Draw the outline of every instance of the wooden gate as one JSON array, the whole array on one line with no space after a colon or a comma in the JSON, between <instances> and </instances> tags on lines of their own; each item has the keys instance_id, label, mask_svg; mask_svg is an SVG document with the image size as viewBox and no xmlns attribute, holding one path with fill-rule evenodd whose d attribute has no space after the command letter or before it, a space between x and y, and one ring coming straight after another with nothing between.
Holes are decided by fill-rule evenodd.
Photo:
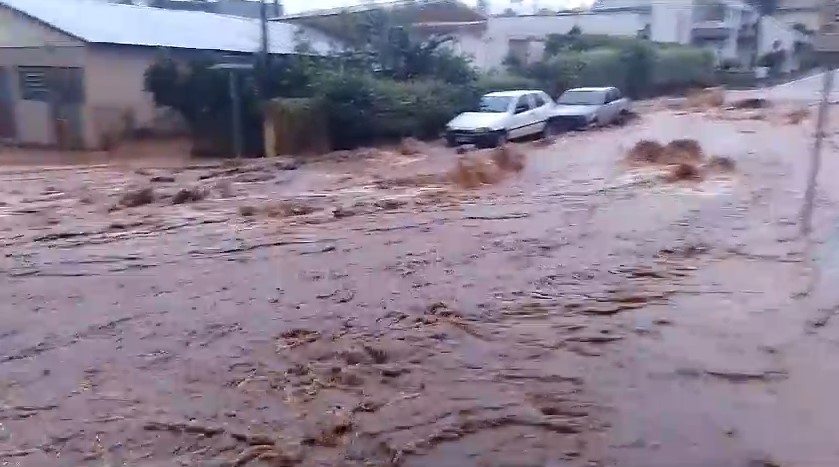
<instances>
[{"instance_id":1,"label":"wooden gate","mask_svg":"<svg viewBox=\"0 0 839 467\"><path fill-rule=\"evenodd\" d=\"M83 114L82 110L84 99L82 68L51 68L48 77L51 100L51 110L57 145L63 149L79 149L83 147Z\"/></svg>"}]
</instances>

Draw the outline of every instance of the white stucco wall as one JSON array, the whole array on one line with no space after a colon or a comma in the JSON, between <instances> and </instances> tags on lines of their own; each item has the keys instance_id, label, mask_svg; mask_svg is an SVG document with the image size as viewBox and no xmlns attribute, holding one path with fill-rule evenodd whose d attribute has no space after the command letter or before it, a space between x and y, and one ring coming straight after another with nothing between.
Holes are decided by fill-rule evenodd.
<instances>
[{"instance_id":1,"label":"white stucco wall","mask_svg":"<svg viewBox=\"0 0 839 467\"><path fill-rule=\"evenodd\" d=\"M651 40L658 42L687 44L690 43L693 20L692 15L692 4L691 0L671 0L667 2L661 2L655 1L651 2Z\"/></svg>"},{"instance_id":2,"label":"white stucco wall","mask_svg":"<svg viewBox=\"0 0 839 467\"><path fill-rule=\"evenodd\" d=\"M590 13L567 15L499 17L489 17L484 33L464 32L454 34L456 40L455 49L473 57L475 66L484 70L503 67L503 62L509 52L509 40L528 39L533 41L530 47L530 56L535 59L541 55L544 40L551 34L564 34L569 32L574 26L578 26L584 33L619 35L634 37L647 24L648 16L635 12L613 12L608 13Z\"/></svg>"},{"instance_id":3,"label":"white stucco wall","mask_svg":"<svg viewBox=\"0 0 839 467\"><path fill-rule=\"evenodd\" d=\"M153 100L150 94L144 91L144 73L155 61L159 54L157 50L147 47L111 46L89 46L87 50L87 64L85 85L86 95L86 139L93 147L103 147L103 139L119 133L130 123L136 128L142 128L149 124L156 115Z\"/></svg>"},{"instance_id":4,"label":"white stucco wall","mask_svg":"<svg viewBox=\"0 0 839 467\"><path fill-rule=\"evenodd\" d=\"M448 44L454 52L470 57L474 65L482 69L486 68L482 65L487 62L487 56L489 48L483 31L463 31L451 35L456 39Z\"/></svg>"},{"instance_id":5,"label":"white stucco wall","mask_svg":"<svg viewBox=\"0 0 839 467\"><path fill-rule=\"evenodd\" d=\"M809 40L806 36L790 28L790 27L773 17L763 17L761 24L760 41L758 47L758 51L760 56L773 50L774 45L776 41L780 42L780 48L786 50L788 59L781 71L789 71L797 68L798 65L792 56L795 49L795 42L798 40Z\"/></svg>"},{"instance_id":6,"label":"white stucco wall","mask_svg":"<svg viewBox=\"0 0 839 467\"><path fill-rule=\"evenodd\" d=\"M812 31L818 31L820 24L820 19L818 11L794 10L778 10L773 16L782 23L790 27L794 26L797 23L803 24Z\"/></svg>"}]
</instances>

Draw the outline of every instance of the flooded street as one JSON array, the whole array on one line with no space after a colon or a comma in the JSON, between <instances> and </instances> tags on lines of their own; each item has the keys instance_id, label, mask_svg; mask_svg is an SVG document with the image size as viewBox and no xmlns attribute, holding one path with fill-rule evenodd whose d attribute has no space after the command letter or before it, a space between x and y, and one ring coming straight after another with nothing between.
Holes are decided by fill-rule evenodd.
<instances>
[{"instance_id":1,"label":"flooded street","mask_svg":"<svg viewBox=\"0 0 839 467\"><path fill-rule=\"evenodd\" d=\"M428 144L411 151L372 151L365 158L339 155L299 166L287 159L163 168L114 163L82 166L5 166L0 172L0 275L0 463L17 466L416 466L825 467L839 464L839 417L832 397L839 387L839 320L830 319L837 308L839 190L832 181L839 166L839 123L829 133L816 203L814 243L800 239L798 226L814 117L790 124L784 110L688 112L660 108L626 126L566 135L549 145L530 142L513 145L528 157L524 171L498 174L495 183L467 189L447 175L457 157L453 150ZM698 140L706 156L724 156L736 162L734 170L704 173L683 182L662 176L665 167L628 165L624 157L639 140L669 141L684 138Z\"/></svg>"}]
</instances>

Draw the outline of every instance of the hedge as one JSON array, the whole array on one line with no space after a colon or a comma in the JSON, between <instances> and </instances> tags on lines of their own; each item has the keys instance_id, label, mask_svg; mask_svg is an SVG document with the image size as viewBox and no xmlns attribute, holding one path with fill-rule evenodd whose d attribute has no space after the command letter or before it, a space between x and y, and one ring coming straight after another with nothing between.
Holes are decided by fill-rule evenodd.
<instances>
[{"instance_id":1,"label":"hedge","mask_svg":"<svg viewBox=\"0 0 839 467\"><path fill-rule=\"evenodd\" d=\"M584 86L617 86L633 98L648 97L714 83L714 58L707 52L700 49L681 47L655 47L642 41L635 41L622 48L599 48L583 51L567 50L545 60L525 67L520 73L539 82L543 88L555 97L570 88Z\"/></svg>"},{"instance_id":2,"label":"hedge","mask_svg":"<svg viewBox=\"0 0 839 467\"><path fill-rule=\"evenodd\" d=\"M658 49L654 62L652 74L653 82L652 84L656 94L673 92L695 87L711 86L715 81L714 57L708 52L700 49L673 48Z\"/></svg>"},{"instance_id":3,"label":"hedge","mask_svg":"<svg viewBox=\"0 0 839 467\"><path fill-rule=\"evenodd\" d=\"M433 80L398 81L376 78L368 74L348 73L333 73L325 76L315 84L315 93L325 104L333 148L348 148L410 136L424 139L436 137L449 119L458 113L476 106L478 89L470 85L460 86Z\"/></svg>"}]
</instances>

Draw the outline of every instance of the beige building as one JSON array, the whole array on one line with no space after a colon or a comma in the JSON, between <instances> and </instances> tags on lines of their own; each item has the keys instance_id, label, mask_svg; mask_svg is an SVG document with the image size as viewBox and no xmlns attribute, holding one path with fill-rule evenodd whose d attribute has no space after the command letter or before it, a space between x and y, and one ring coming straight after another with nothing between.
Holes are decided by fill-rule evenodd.
<instances>
[{"instance_id":1,"label":"beige building","mask_svg":"<svg viewBox=\"0 0 839 467\"><path fill-rule=\"evenodd\" d=\"M202 12L166 10L148 7L104 3L96 0L0 0L0 140L10 144L93 149L107 147L115 138L127 132L153 126L158 115L149 93L144 91L144 72L161 55L161 49L182 58L209 53L227 56L247 56L260 49L260 27L256 20ZM272 54L293 54L299 41L303 40L317 53L326 53L335 46L334 41L322 33L300 26L277 22L269 24L269 47Z\"/></svg>"}]
</instances>

